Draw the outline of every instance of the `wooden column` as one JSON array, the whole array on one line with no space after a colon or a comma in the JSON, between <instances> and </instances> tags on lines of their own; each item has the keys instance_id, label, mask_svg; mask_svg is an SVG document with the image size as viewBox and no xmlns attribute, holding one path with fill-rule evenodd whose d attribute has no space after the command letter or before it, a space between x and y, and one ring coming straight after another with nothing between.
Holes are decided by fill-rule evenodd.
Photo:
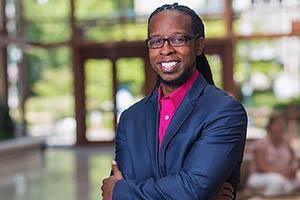
<instances>
[{"instance_id":1,"label":"wooden column","mask_svg":"<svg viewBox=\"0 0 300 200\"><path fill-rule=\"evenodd\" d=\"M222 78L223 84L223 89L230 93L231 95L235 96L236 94L234 80L234 54L234 43L233 36L234 38L233 23L233 15L232 4L232 0L225 0L225 5L224 16L226 32L226 38L228 39L228 43L225 48L223 52L223 60L222 58L223 64Z\"/></svg>"},{"instance_id":2,"label":"wooden column","mask_svg":"<svg viewBox=\"0 0 300 200\"><path fill-rule=\"evenodd\" d=\"M85 79L84 60L81 56L79 46L76 41L80 40L79 36L76 32L75 6L75 0L70 0L70 24L71 34L70 46L72 54L72 60L74 79L74 87L75 107L76 129L76 145L83 145L87 143L86 134L85 136L86 130L86 120L85 97Z\"/></svg>"},{"instance_id":3,"label":"wooden column","mask_svg":"<svg viewBox=\"0 0 300 200\"><path fill-rule=\"evenodd\" d=\"M145 95L149 94L153 89L155 85L156 79L156 75L154 71L151 66L148 55L147 57L144 57L144 60L145 64L144 62L145 67L144 65L145 81L145 86L144 91Z\"/></svg>"},{"instance_id":4,"label":"wooden column","mask_svg":"<svg viewBox=\"0 0 300 200\"><path fill-rule=\"evenodd\" d=\"M226 36L229 37L233 36L234 32L233 31L233 17L232 4L232 0L225 0L224 18L225 22L225 26Z\"/></svg>"},{"instance_id":5,"label":"wooden column","mask_svg":"<svg viewBox=\"0 0 300 200\"><path fill-rule=\"evenodd\" d=\"M223 85L223 89L229 93L230 94L234 96L236 95L235 86L233 77L234 69L233 67L234 63L233 58L233 45L231 40L229 40L229 42L225 47L222 55L223 57L222 61L223 67L222 75Z\"/></svg>"},{"instance_id":6,"label":"wooden column","mask_svg":"<svg viewBox=\"0 0 300 200\"><path fill-rule=\"evenodd\" d=\"M119 83L118 85L117 72L117 67L116 63L117 59L116 58L112 58L112 88L113 86L112 90L112 94L113 106L114 107L113 110L114 117L113 121L114 125L114 130L116 133L117 125L117 102L116 95L118 88Z\"/></svg>"},{"instance_id":7,"label":"wooden column","mask_svg":"<svg viewBox=\"0 0 300 200\"><path fill-rule=\"evenodd\" d=\"M0 106L8 107L7 103L8 95L8 91L7 72L7 56L6 45L2 44L0 44ZM0 34L4 36L6 36L7 35L6 26L5 5L5 0L0 0Z\"/></svg>"}]
</instances>

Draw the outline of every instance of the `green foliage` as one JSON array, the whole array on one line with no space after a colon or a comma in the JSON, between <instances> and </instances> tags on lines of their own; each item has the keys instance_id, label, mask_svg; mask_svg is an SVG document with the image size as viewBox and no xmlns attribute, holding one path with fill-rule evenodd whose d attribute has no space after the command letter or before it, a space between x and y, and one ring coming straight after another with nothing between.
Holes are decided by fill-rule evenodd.
<instances>
[{"instance_id":1,"label":"green foliage","mask_svg":"<svg viewBox=\"0 0 300 200\"><path fill-rule=\"evenodd\" d=\"M86 32L87 39L100 42L116 41L120 41L145 40L147 37L147 24L146 22L144 23L138 23L118 24L110 25L93 27ZM206 31L206 37L212 37L224 36L225 32L222 22L224 21L220 20L210 20L205 23L207 28Z\"/></svg>"},{"instance_id":2,"label":"green foliage","mask_svg":"<svg viewBox=\"0 0 300 200\"><path fill-rule=\"evenodd\" d=\"M70 62L70 51L66 48L58 48L56 49L45 50L39 49L35 49L29 52L25 55L27 56L28 78L29 86L31 90L31 94L38 95L45 95L50 96L56 94L52 92L55 91L55 85L62 84L59 86L68 86L66 89L58 88L58 91L62 90L66 91L67 89L70 92L72 77L71 70L66 67ZM48 89L48 84L50 88L50 91L44 91ZM61 78L58 82L57 78ZM52 72L52 68L54 69Z\"/></svg>"},{"instance_id":3,"label":"green foliage","mask_svg":"<svg viewBox=\"0 0 300 200\"><path fill-rule=\"evenodd\" d=\"M68 0L49 0L47 4L39 4L37 0L23 0L24 10L24 15L27 20L34 20L32 21L39 20L49 18L62 18L67 19L69 15L70 9L69 10L70 1Z\"/></svg>"},{"instance_id":4,"label":"green foliage","mask_svg":"<svg viewBox=\"0 0 300 200\"><path fill-rule=\"evenodd\" d=\"M274 79L282 70L282 65L277 59L263 60L254 60L251 56L251 52L255 51L261 46L267 47L271 47L275 45L277 41L272 41L268 42L259 40L244 41L237 43L234 56L235 60L234 78L236 82L240 85L246 84L244 83L250 80L252 75L255 73L261 73L265 75L272 81L274 81ZM250 105L248 106L255 107L261 107L261 106L273 108L282 103L274 94L271 88L267 91L254 91L250 101Z\"/></svg>"},{"instance_id":5,"label":"green foliage","mask_svg":"<svg viewBox=\"0 0 300 200\"><path fill-rule=\"evenodd\" d=\"M29 115L28 117L29 123L37 123L33 121L31 121L30 116L31 113L45 113L49 114L51 118L55 119L64 117L69 116L74 116L74 99L73 95L69 94L71 95L53 96L37 96L29 98L26 102L25 107L29 112L27 114Z\"/></svg>"},{"instance_id":6,"label":"green foliage","mask_svg":"<svg viewBox=\"0 0 300 200\"><path fill-rule=\"evenodd\" d=\"M27 57L27 64L28 72L27 70L28 76L28 81L29 87L31 91L30 92L31 94L35 94L35 92L31 89L33 88L35 83L39 81L42 74L43 68L42 60L40 56L36 54L28 54Z\"/></svg>"},{"instance_id":7,"label":"green foliage","mask_svg":"<svg viewBox=\"0 0 300 200\"><path fill-rule=\"evenodd\" d=\"M225 35L225 27L223 19L217 19L215 20L203 20L205 27L205 31L206 37L221 37Z\"/></svg>"},{"instance_id":8,"label":"green foliage","mask_svg":"<svg viewBox=\"0 0 300 200\"><path fill-rule=\"evenodd\" d=\"M262 107L266 106L273 107L278 103L278 99L275 96L272 91L262 91L264 92L259 91L255 91L252 97L252 102L251 106L256 107Z\"/></svg>"},{"instance_id":9,"label":"green foliage","mask_svg":"<svg viewBox=\"0 0 300 200\"><path fill-rule=\"evenodd\" d=\"M87 39L100 42L118 41L127 40L125 41L140 40L145 40L147 36L147 27L146 23L142 23L140 24L134 24L114 25L108 26L96 27L92 28L86 33Z\"/></svg>"},{"instance_id":10,"label":"green foliage","mask_svg":"<svg viewBox=\"0 0 300 200\"><path fill-rule=\"evenodd\" d=\"M70 95L72 91L72 81L73 79L71 70L65 67L66 68L56 69L47 68L43 71L42 78L42 79L34 85L33 90L36 94L38 94L42 96L54 96L59 95L57 96L65 95L69 94Z\"/></svg>"},{"instance_id":11,"label":"green foliage","mask_svg":"<svg viewBox=\"0 0 300 200\"><path fill-rule=\"evenodd\" d=\"M92 60L87 60L85 64L86 87L87 109L89 110L94 109L98 109L100 106L100 104L106 101L112 101L112 63L108 60L94 60L90 59Z\"/></svg>"},{"instance_id":12,"label":"green foliage","mask_svg":"<svg viewBox=\"0 0 300 200\"><path fill-rule=\"evenodd\" d=\"M298 96L293 98L289 100L279 102L273 107L276 109L282 110L286 110L287 109L289 105L293 105L299 109L300 109L300 95Z\"/></svg>"},{"instance_id":13,"label":"green foliage","mask_svg":"<svg viewBox=\"0 0 300 200\"><path fill-rule=\"evenodd\" d=\"M117 62L117 73L118 81L120 86L124 85L128 85L129 89L130 92L135 96L139 96L143 94L143 85L145 80L144 73L144 63L142 59L138 58L122 58L124 59L119 59Z\"/></svg>"},{"instance_id":14,"label":"green foliage","mask_svg":"<svg viewBox=\"0 0 300 200\"><path fill-rule=\"evenodd\" d=\"M42 26L38 24L34 23L32 23L28 24L25 28L25 33L27 38L32 41L41 41L43 36L43 33Z\"/></svg>"},{"instance_id":15,"label":"green foliage","mask_svg":"<svg viewBox=\"0 0 300 200\"><path fill-rule=\"evenodd\" d=\"M71 35L70 29L68 24L67 23L59 22L46 22L48 23L32 24L28 25L26 28L26 36L31 40L37 42L49 43L54 42L64 42L69 40Z\"/></svg>"},{"instance_id":16,"label":"green foliage","mask_svg":"<svg viewBox=\"0 0 300 200\"><path fill-rule=\"evenodd\" d=\"M76 1L76 15L79 19L84 18L93 18L101 16L106 16L113 13L117 8L117 2L116 0L104 1L94 0L91 0L87 1Z\"/></svg>"},{"instance_id":17,"label":"green foliage","mask_svg":"<svg viewBox=\"0 0 300 200\"><path fill-rule=\"evenodd\" d=\"M212 72L213 76L213 80L214 80L216 86L220 88L222 88L222 67L220 58L216 55L208 55L207 58L211 67Z\"/></svg>"},{"instance_id":18,"label":"green foliage","mask_svg":"<svg viewBox=\"0 0 300 200\"><path fill-rule=\"evenodd\" d=\"M43 5L44 4L39 4L37 0L24 0L24 14L25 20L29 22L26 25L25 33L28 38L33 41L46 42L56 42L68 40L70 38L69 17L69 0L49 0L47 4Z\"/></svg>"}]
</instances>

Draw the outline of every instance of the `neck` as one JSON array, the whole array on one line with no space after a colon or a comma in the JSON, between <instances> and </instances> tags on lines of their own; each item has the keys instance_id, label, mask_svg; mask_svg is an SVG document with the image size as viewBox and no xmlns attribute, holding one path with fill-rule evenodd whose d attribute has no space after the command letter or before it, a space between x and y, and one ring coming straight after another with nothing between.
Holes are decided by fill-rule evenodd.
<instances>
[{"instance_id":1,"label":"neck","mask_svg":"<svg viewBox=\"0 0 300 200\"><path fill-rule=\"evenodd\" d=\"M276 146L277 146L281 144L282 143L282 139L284 138L279 138L272 135L270 135L271 140L275 147Z\"/></svg>"},{"instance_id":2,"label":"neck","mask_svg":"<svg viewBox=\"0 0 300 200\"><path fill-rule=\"evenodd\" d=\"M165 96L169 95L170 94L179 87L181 86L169 86L162 83L162 88L161 86L162 90L162 95Z\"/></svg>"},{"instance_id":3,"label":"neck","mask_svg":"<svg viewBox=\"0 0 300 200\"><path fill-rule=\"evenodd\" d=\"M162 90L162 94L163 96L167 96L168 95L181 86L186 82L194 75L196 68L196 66L195 66L189 70L185 71L185 73L181 75L181 77L175 80L171 81L165 81L161 79Z\"/></svg>"}]
</instances>

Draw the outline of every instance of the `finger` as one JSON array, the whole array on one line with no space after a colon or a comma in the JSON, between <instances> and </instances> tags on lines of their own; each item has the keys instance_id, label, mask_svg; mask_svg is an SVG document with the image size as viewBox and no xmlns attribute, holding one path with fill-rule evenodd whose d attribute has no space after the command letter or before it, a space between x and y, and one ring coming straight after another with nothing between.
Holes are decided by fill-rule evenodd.
<instances>
[{"instance_id":1,"label":"finger","mask_svg":"<svg viewBox=\"0 0 300 200\"><path fill-rule=\"evenodd\" d=\"M224 200L230 200L234 199L234 195L233 194L231 195L223 195L222 198Z\"/></svg>"},{"instance_id":2,"label":"finger","mask_svg":"<svg viewBox=\"0 0 300 200\"><path fill-rule=\"evenodd\" d=\"M114 159L112 162L112 171L114 175L117 179L123 179L122 173L121 172L118 167L117 163Z\"/></svg>"},{"instance_id":3,"label":"finger","mask_svg":"<svg viewBox=\"0 0 300 200\"><path fill-rule=\"evenodd\" d=\"M233 196L233 193L231 191L227 190L222 190L221 193L222 196L231 196L229 197Z\"/></svg>"},{"instance_id":4,"label":"finger","mask_svg":"<svg viewBox=\"0 0 300 200\"><path fill-rule=\"evenodd\" d=\"M103 186L106 182L107 182L109 178L104 178L102 181Z\"/></svg>"},{"instance_id":5,"label":"finger","mask_svg":"<svg viewBox=\"0 0 300 200\"><path fill-rule=\"evenodd\" d=\"M222 189L228 190L232 192L234 191L234 189L232 185L230 183L226 182L225 182L222 187Z\"/></svg>"},{"instance_id":6,"label":"finger","mask_svg":"<svg viewBox=\"0 0 300 200\"><path fill-rule=\"evenodd\" d=\"M222 196L224 200L232 200L234 197L234 193L231 191L225 189L225 190L222 191Z\"/></svg>"},{"instance_id":7,"label":"finger","mask_svg":"<svg viewBox=\"0 0 300 200\"><path fill-rule=\"evenodd\" d=\"M112 171L115 176L117 174L120 173L120 171L118 167L117 163L114 159L112 162Z\"/></svg>"}]
</instances>

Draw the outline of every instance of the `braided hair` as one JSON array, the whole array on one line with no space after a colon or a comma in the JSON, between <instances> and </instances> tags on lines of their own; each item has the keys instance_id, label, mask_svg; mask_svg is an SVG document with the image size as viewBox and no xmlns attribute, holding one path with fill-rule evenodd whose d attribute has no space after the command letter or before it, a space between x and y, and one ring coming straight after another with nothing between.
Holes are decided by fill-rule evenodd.
<instances>
[{"instance_id":1,"label":"braided hair","mask_svg":"<svg viewBox=\"0 0 300 200\"><path fill-rule=\"evenodd\" d=\"M166 4L162 6L157 8L150 16L148 20L148 37L149 35L149 25L151 20L153 16L163 11L178 11L182 13L191 17L192 21L192 28L193 34L197 34L201 37L205 37L204 25L201 19L195 12L195 11L186 6L180 5L179 6L177 2L173 4ZM196 58L196 68L203 76L209 84L215 85L213 79L209 63L204 53L203 52L198 56ZM161 77L157 76L156 84L154 90L158 87L161 81Z\"/></svg>"}]
</instances>

